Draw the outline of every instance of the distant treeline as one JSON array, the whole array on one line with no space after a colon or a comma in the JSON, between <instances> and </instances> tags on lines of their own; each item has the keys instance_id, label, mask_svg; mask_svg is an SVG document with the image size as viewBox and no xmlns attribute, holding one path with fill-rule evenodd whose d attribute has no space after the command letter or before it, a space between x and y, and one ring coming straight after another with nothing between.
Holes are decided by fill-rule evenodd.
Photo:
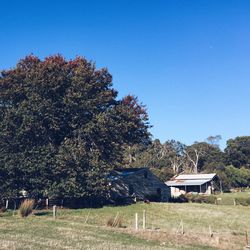
<instances>
[{"instance_id":1,"label":"distant treeline","mask_svg":"<svg viewBox=\"0 0 250 250\"><path fill-rule=\"evenodd\" d=\"M182 172L189 173L207 173L216 172L221 178L224 190L228 190L231 188L250 186L250 136L237 137L227 141L227 145L224 151L220 150L219 145L220 135L208 137L204 142L195 142L193 145L187 146L178 141L172 140L166 142L162 144L159 140L154 140L150 145L135 145L127 149L127 154L126 158L128 166L147 166L164 181Z\"/></svg>"}]
</instances>

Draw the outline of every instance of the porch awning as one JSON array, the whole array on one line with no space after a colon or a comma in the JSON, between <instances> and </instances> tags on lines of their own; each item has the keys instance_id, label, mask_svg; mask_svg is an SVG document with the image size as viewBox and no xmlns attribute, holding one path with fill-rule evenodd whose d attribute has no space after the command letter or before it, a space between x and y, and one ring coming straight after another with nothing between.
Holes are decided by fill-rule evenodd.
<instances>
[{"instance_id":1,"label":"porch awning","mask_svg":"<svg viewBox=\"0 0 250 250\"><path fill-rule=\"evenodd\" d=\"M203 180L205 179L201 180L177 180L169 181L165 182L166 185L171 186L199 186L204 184L212 180L210 179Z\"/></svg>"}]
</instances>

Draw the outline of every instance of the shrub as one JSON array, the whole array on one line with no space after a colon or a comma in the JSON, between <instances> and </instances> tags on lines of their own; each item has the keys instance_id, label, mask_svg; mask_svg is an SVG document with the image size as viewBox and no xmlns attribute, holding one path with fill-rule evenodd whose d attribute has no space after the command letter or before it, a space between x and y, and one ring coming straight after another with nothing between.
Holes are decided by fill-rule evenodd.
<instances>
[{"instance_id":1,"label":"shrub","mask_svg":"<svg viewBox=\"0 0 250 250\"><path fill-rule=\"evenodd\" d=\"M19 209L19 213L21 217L26 217L30 215L32 213L34 206L35 203L34 200L30 199L28 199L24 200L21 204Z\"/></svg>"},{"instance_id":2,"label":"shrub","mask_svg":"<svg viewBox=\"0 0 250 250\"><path fill-rule=\"evenodd\" d=\"M195 202L196 200L196 196L197 198L198 194L194 194L189 193L185 194L184 198L185 197L187 200L189 202Z\"/></svg>"},{"instance_id":3,"label":"shrub","mask_svg":"<svg viewBox=\"0 0 250 250\"><path fill-rule=\"evenodd\" d=\"M122 218L119 216L114 217L116 218L112 217L107 220L107 221L106 225L110 227L119 227L119 228L123 227L122 222Z\"/></svg>"},{"instance_id":4,"label":"shrub","mask_svg":"<svg viewBox=\"0 0 250 250\"><path fill-rule=\"evenodd\" d=\"M227 166L225 169L225 174L226 174L229 181L231 185L231 188L237 188L248 187L250 182L250 169L248 169L244 167L242 167L239 169L232 166Z\"/></svg>"},{"instance_id":5,"label":"shrub","mask_svg":"<svg viewBox=\"0 0 250 250\"><path fill-rule=\"evenodd\" d=\"M212 195L208 196L201 195L195 194L186 194L185 198L186 197L188 201L189 202L200 203L215 204L216 202L216 197Z\"/></svg>"},{"instance_id":6,"label":"shrub","mask_svg":"<svg viewBox=\"0 0 250 250\"><path fill-rule=\"evenodd\" d=\"M3 213L7 211L6 207L1 207L0 209L0 213Z\"/></svg>"},{"instance_id":7,"label":"shrub","mask_svg":"<svg viewBox=\"0 0 250 250\"><path fill-rule=\"evenodd\" d=\"M178 203L186 203L184 202L199 203L216 204L216 202L217 198L213 195L210 195L208 196L196 194L189 193L184 195L182 194L178 197L174 198L174 197L171 198L171 202Z\"/></svg>"},{"instance_id":8,"label":"shrub","mask_svg":"<svg viewBox=\"0 0 250 250\"><path fill-rule=\"evenodd\" d=\"M171 202L176 203L185 203L189 201L187 197L183 194L181 194L181 195L177 197L173 197L171 198Z\"/></svg>"},{"instance_id":9,"label":"shrub","mask_svg":"<svg viewBox=\"0 0 250 250\"><path fill-rule=\"evenodd\" d=\"M217 198L215 196L211 195L209 196L204 196L203 199L203 203L214 204L216 204L217 200Z\"/></svg>"}]
</instances>

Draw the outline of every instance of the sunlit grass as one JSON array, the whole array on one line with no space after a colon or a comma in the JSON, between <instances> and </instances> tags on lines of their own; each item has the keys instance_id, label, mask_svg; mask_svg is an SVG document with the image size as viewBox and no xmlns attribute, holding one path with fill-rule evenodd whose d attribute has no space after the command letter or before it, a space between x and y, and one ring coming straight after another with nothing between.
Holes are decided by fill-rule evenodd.
<instances>
[{"instance_id":1,"label":"sunlit grass","mask_svg":"<svg viewBox=\"0 0 250 250\"><path fill-rule=\"evenodd\" d=\"M0 249L119 249L211 249L242 249L245 245L245 232L250 230L250 207L227 205L218 205L183 203L184 204L164 203L152 203L150 204L138 203L134 205L119 207L106 207L99 209L81 209L75 210L59 209L57 219L53 220L53 215L51 210L37 211L31 216L24 220L17 215L17 213L13 216L12 210L0 215ZM107 222L109 218L119 217L122 221L122 225L127 228L119 228L107 227ZM142 231L142 218L143 210L146 210L147 218L146 231ZM139 231L134 231L134 221L135 213L138 213L139 219ZM181 236L179 228L182 222L185 234ZM212 230L214 237L210 239L209 230Z\"/></svg>"}]
</instances>

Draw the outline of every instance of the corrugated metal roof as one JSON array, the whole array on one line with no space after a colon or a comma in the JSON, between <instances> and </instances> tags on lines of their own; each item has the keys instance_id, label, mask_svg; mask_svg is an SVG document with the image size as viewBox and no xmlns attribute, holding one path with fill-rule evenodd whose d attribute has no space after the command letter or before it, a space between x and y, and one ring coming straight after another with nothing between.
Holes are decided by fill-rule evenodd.
<instances>
[{"instance_id":1,"label":"corrugated metal roof","mask_svg":"<svg viewBox=\"0 0 250 250\"><path fill-rule=\"evenodd\" d=\"M173 179L177 180L207 180L207 179L211 180L217 175L214 173L210 174L183 174L179 175Z\"/></svg>"},{"instance_id":2,"label":"corrugated metal roof","mask_svg":"<svg viewBox=\"0 0 250 250\"><path fill-rule=\"evenodd\" d=\"M204 179L202 180L177 180L169 181L165 182L166 185L171 186L199 186L205 184L207 182L211 181L211 179Z\"/></svg>"}]
</instances>

